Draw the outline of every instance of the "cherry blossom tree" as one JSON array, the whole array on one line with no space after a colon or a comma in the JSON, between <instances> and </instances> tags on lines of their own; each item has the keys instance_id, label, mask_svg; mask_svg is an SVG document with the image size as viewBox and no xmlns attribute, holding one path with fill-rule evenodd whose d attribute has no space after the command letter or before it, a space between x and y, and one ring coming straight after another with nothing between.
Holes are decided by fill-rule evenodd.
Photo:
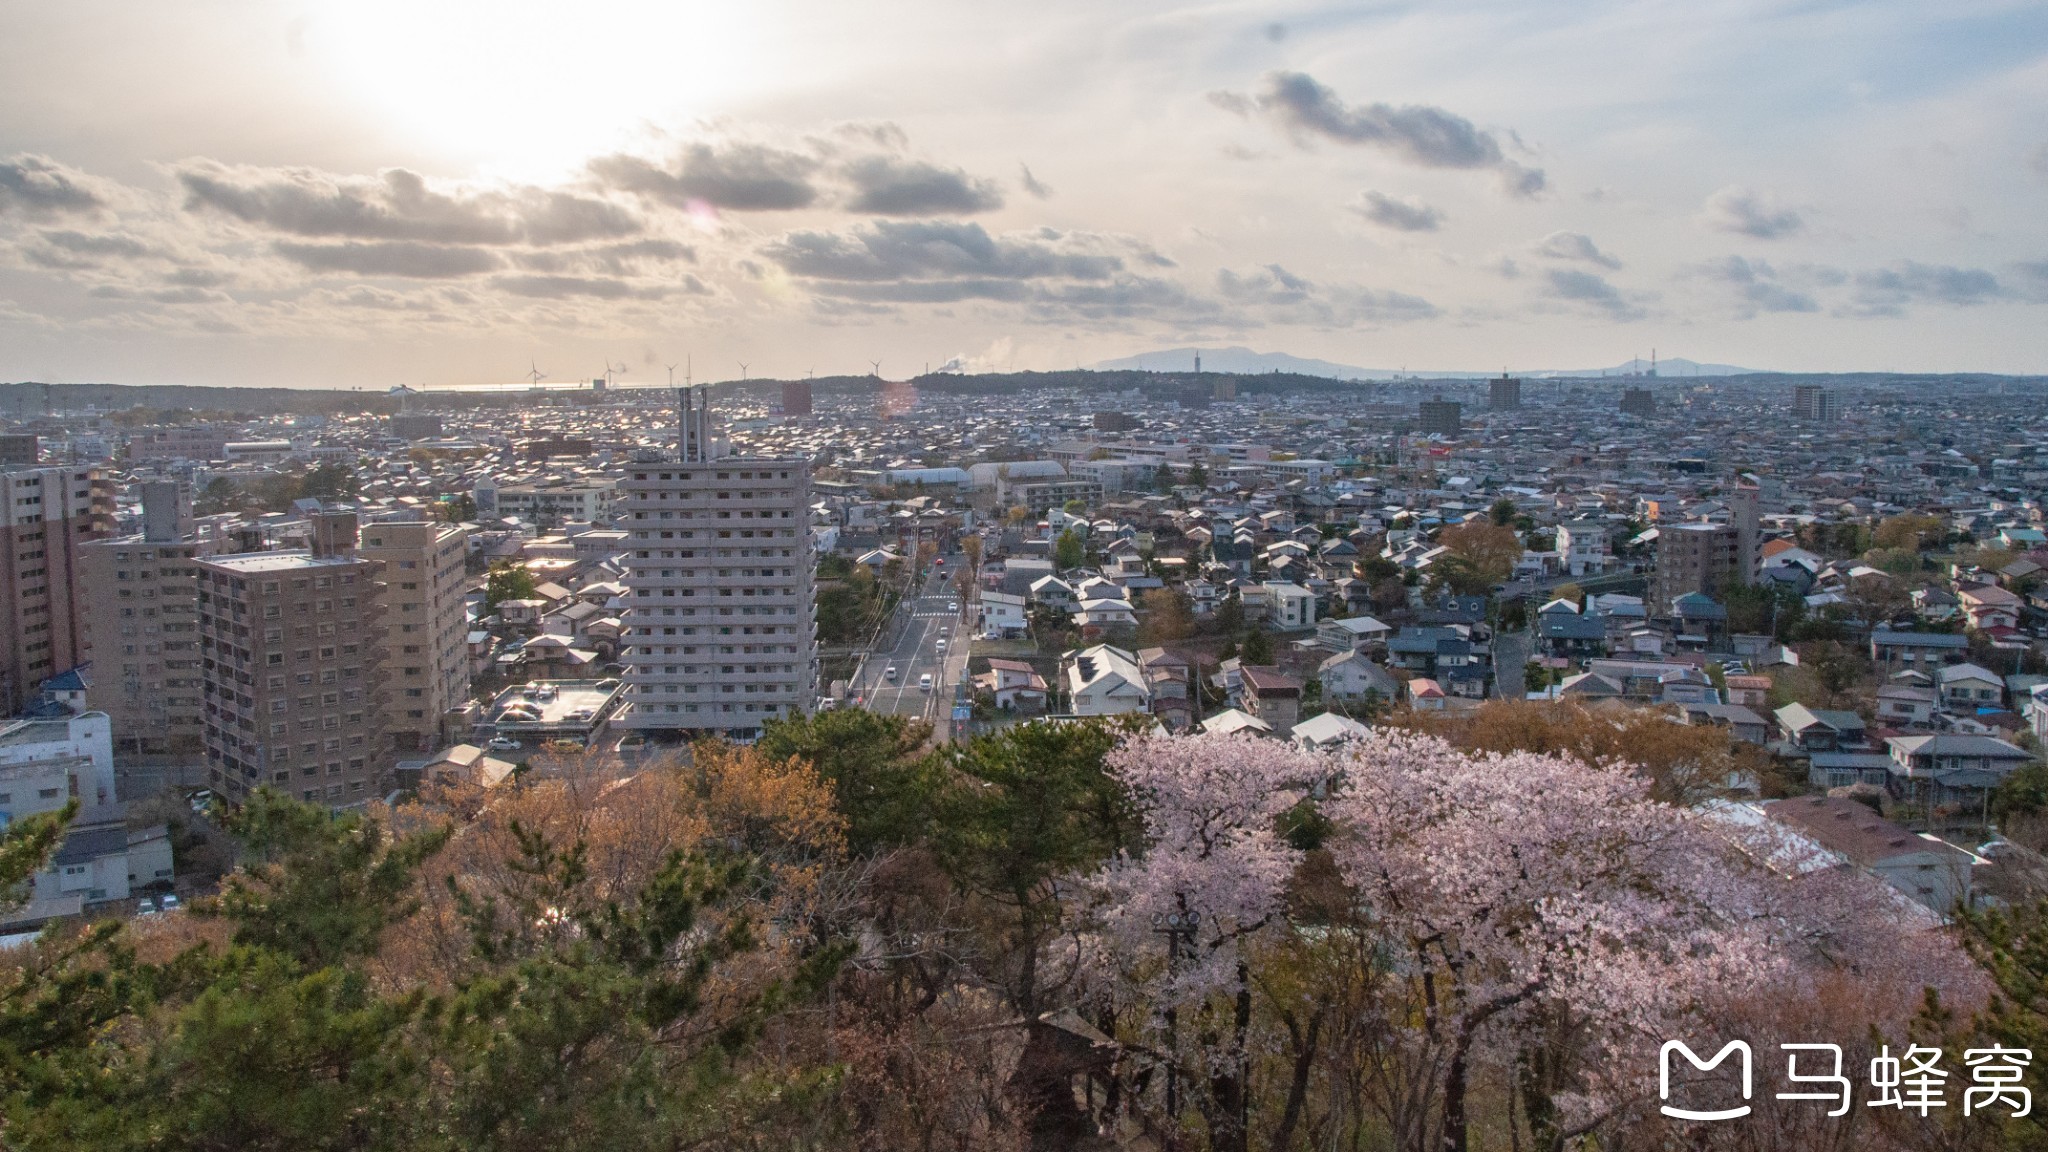
<instances>
[{"instance_id":1,"label":"cherry blossom tree","mask_svg":"<svg viewBox=\"0 0 2048 1152\"><path fill-rule=\"evenodd\" d=\"M1281 817L1330 780L1337 765L1328 757L1252 736L1173 736L1157 733L1131 737L1109 756L1107 767L1138 804L1144 832L1141 850L1120 852L1084 883L1090 909L1073 946L1093 985L1115 1010L1141 1003L1146 1013L1132 1021L1137 1034L1170 1064L1169 1077L1177 1084L1183 1062L1191 1063L1214 1148L1244 1148L1248 1038L1252 1026L1251 949L1259 938L1286 929L1284 893L1303 856L1278 833ZM1182 1016L1192 1017L1190 1035L1181 1035Z\"/></svg>"},{"instance_id":2,"label":"cherry blossom tree","mask_svg":"<svg viewBox=\"0 0 2048 1152\"><path fill-rule=\"evenodd\" d=\"M1132 794L1143 821L1141 843L1075 883L1076 927L1063 954L1101 1006L1097 1021L1186 1081L1214 1149L1250 1148L1255 1107L1269 1120L1270 1147L1288 1147L1304 1128L1368 1124L1414 1152L1466 1149L1477 1084L1509 1102L1509 1124L1549 1149L1601 1128L1635 1131L1654 1110L1656 1048L1674 1036L1695 1041L1805 1027L1805 1006L1825 1002L1852 1016L1855 1036L1904 1028L1928 987L1967 1003L1982 985L1939 924L1875 879L1837 861L1794 858L1766 820L1728 818L1728 807L1671 805L1632 764L1520 752L1469 752L1428 734L1381 730L1333 757L1254 737L1144 735L1127 739L1108 759L1109 774ZM1282 835L1283 818L1306 801L1330 829L1325 847L1308 853ZM1253 1102L1245 1089L1254 1064L1274 1057L1272 1086ZM1134 1093L1166 1125L1180 1121L1173 1102ZM1328 1104L1320 1118L1308 1117L1316 1090ZM1373 1114L1338 1117L1344 1100Z\"/></svg>"}]
</instances>

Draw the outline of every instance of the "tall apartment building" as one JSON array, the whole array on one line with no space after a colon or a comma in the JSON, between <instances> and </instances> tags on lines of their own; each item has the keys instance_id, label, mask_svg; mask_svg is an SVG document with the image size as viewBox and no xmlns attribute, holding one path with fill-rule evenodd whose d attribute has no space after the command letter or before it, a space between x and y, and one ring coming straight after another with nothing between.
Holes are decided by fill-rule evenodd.
<instances>
[{"instance_id":1,"label":"tall apartment building","mask_svg":"<svg viewBox=\"0 0 2048 1152\"><path fill-rule=\"evenodd\" d=\"M818 691L813 561L809 532L810 468L803 458L728 457L712 433L708 389L679 389L679 452L674 460L635 459L621 487L627 543L624 704L611 723L666 740L707 735L751 737L772 717L812 713Z\"/></svg>"},{"instance_id":2,"label":"tall apartment building","mask_svg":"<svg viewBox=\"0 0 2048 1152\"><path fill-rule=\"evenodd\" d=\"M782 382L780 387L782 412L786 416L808 416L813 414L813 390L811 382L807 380L791 380Z\"/></svg>"},{"instance_id":3,"label":"tall apartment building","mask_svg":"<svg viewBox=\"0 0 2048 1152\"><path fill-rule=\"evenodd\" d=\"M375 521L363 526L359 555L381 563L387 709L387 720L396 752L431 753L449 742L449 714L464 707L469 697L467 630L464 603L468 531L458 525L421 521Z\"/></svg>"},{"instance_id":4,"label":"tall apartment building","mask_svg":"<svg viewBox=\"0 0 2048 1152\"><path fill-rule=\"evenodd\" d=\"M1720 601L1729 586L1745 581L1740 575L1742 548L1738 530L1731 525L1700 522L1660 525L1657 542L1655 568L1650 581L1650 613L1657 614L1669 612L1674 599L1697 591Z\"/></svg>"},{"instance_id":5,"label":"tall apartment building","mask_svg":"<svg viewBox=\"0 0 2048 1152\"><path fill-rule=\"evenodd\" d=\"M1814 422L1833 422L1839 415L1836 397L1832 390L1819 385L1795 385L1793 392L1793 405L1795 417L1800 420Z\"/></svg>"},{"instance_id":6,"label":"tall apartment building","mask_svg":"<svg viewBox=\"0 0 2048 1152\"><path fill-rule=\"evenodd\" d=\"M395 760L388 736L384 689L383 606L375 585L379 564L357 554L357 523L353 512L323 512L310 517L312 536L307 549L209 557L197 561L205 750L210 782L233 799L267 785L304 799L343 807L378 797L390 783Z\"/></svg>"},{"instance_id":7,"label":"tall apartment building","mask_svg":"<svg viewBox=\"0 0 2048 1152\"><path fill-rule=\"evenodd\" d=\"M1648 388L1629 388L1624 390L1620 403L1620 410L1623 414L1641 417L1653 417L1656 413L1656 403L1654 393Z\"/></svg>"},{"instance_id":8,"label":"tall apartment building","mask_svg":"<svg viewBox=\"0 0 2048 1152\"><path fill-rule=\"evenodd\" d=\"M1460 435L1462 424L1462 405L1456 401L1448 401L1438 397L1419 403L1420 432L1425 435L1437 435L1449 438Z\"/></svg>"},{"instance_id":9,"label":"tall apartment building","mask_svg":"<svg viewBox=\"0 0 2048 1152\"><path fill-rule=\"evenodd\" d=\"M83 545L112 532L112 484L90 468L34 467L0 469L0 717L17 713L34 697L42 682L89 659L90 639L86 631L87 607L79 593Z\"/></svg>"},{"instance_id":10,"label":"tall apartment building","mask_svg":"<svg viewBox=\"0 0 2048 1152\"><path fill-rule=\"evenodd\" d=\"M1519 409L1522 403L1521 394L1522 379L1509 377L1504 372L1503 375L1490 381L1489 392L1489 409L1495 411L1509 411Z\"/></svg>"},{"instance_id":11,"label":"tall apartment building","mask_svg":"<svg viewBox=\"0 0 2048 1152\"><path fill-rule=\"evenodd\" d=\"M195 539L188 492L176 481L149 481L142 484L144 531L136 535L92 541L81 548L82 596L91 606L88 630L95 658L93 674L86 696L89 707L111 717L115 754L125 757L200 757L204 722L197 614L198 578L196 560L212 551L211 544Z\"/></svg>"}]
</instances>

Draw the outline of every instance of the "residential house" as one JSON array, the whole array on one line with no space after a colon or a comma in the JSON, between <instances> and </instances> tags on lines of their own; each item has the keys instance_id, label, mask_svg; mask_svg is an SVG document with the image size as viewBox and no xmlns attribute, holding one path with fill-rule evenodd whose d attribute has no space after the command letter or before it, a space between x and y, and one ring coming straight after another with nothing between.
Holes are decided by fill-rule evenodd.
<instances>
[{"instance_id":1,"label":"residential house","mask_svg":"<svg viewBox=\"0 0 2048 1152\"><path fill-rule=\"evenodd\" d=\"M1860 785L1883 788L1888 784L1892 760L1888 752L1859 751L1855 752L1814 752L1809 757L1808 784L1813 788L1830 789Z\"/></svg>"},{"instance_id":2,"label":"residential house","mask_svg":"<svg viewBox=\"0 0 2048 1152\"><path fill-rule=\"evenodd\" d=\"M1314 627L1316 620L1316 602L1314 593L1294 582L1269 582L1263 585L1269 620L1277 630L1292 631Z\"/></svg>"},{"instance_id":3,"label":"residential house","mask_svg":"<svg viewBox=\"0 0 2048 1152\"><path fill-rule=\"evenodd\" d=\"M1333 703L1358 704L1373 700L1390 704L1400 696L1400 684L1387 669L1373 661L1362 652L1348 651L1328 657L1318 667L1317 675L1321 685L1324 700Z\"/></svg>"},{"instance_id":4,"label":"residential house","mask_svg":"<svg viewBox=\"0 0 2048 1152\"><path fill-rule=\"evenodd\" d=\"M1151 711L1172 732L1183 732L1192 726L1199 712L1195 691L1195 670L1191 661L1164 646L1138 649L1137 658L1146 679L1146 684L1151 696Z\"/></svg>"},{"instance_id":5,"label":"residential house","mask_svg":"<svg viewBox=\"0 0 2048 1152\"><path fill-rule=\"evenodd\" d=\"M1027 597L997 592L982 592L978 598L982 636L992 639L1012 638L1024 635L1028 628Z\"/></svg>"},{"instance_id":6,"label":"residential house","mask_svg":"<svg viewBox=\"0 0 2048 1152\"><path fill-rule=\"evenodd\" d=\"M1229 708L1202 721L1199 728L1206 734L1225 735L1247 734L1258 735L1271 735L1273 731L1271 724L1237 708Z\"/></svg>"},{"instance_id":7,"label":"residential house","mask_svg":"<svg viewBox=\"0 0 2048 1152\"><path fill-rule=\"evenodd\" d=\"M1958 805L1968 809L1980 809L1993 789L2015 770L2034 759L2030 753L2002 739L1982 735L1930 734L1892 737L1886 741L1892 760L1887 790L1898 800L1931 806Z\"/></svg>"},{"instance_id":8,"label":"residential house","mask_svg":"<svg viewBox=\"0 0 2048 1152\"><path fill-rule=\"evenodd\" d=\"M1447 695L1443 689L1435 680L1423 676L1408 680L1406 685L1411 708L1416 711L1442 711L1445 707Z\"/></svg>"},{"instance_id":9,"label":"residential house","mask_svg":"<svg viewBox=\"0 0 2048 1152\"><path fill-rule=\"evenodd\" d=\"M1391 627L1370 616L1351 616L1351 617L1323 619L1317 627L1316 642L1330 651L1340 653L1365 650L1374 644L1383 642L1394 631Z\"/></svg>"},{"instance_id":10,"label":"residential house","mask_svg":"<svg viewBox=\"0 0 2048 1152\"><path fill-rule=\"evenodd\" d=\"M1868 806L1852 799L1809 796L1768 802L1762 806L1768 817L1800 833L1850 867L1866 869L1932 911L1945 916L1971 903L1973 866L1980 860L1973 854L1929 834L1916 834L1875 814Z\"/></svg>"},{"instance_id":11,"label":"residential house","mask_svg":"<svg viewBox=\"0 0 2048 1152\"><path fill-rule=\"evenodd\" d=\"M1306 751L1326 751L1367 735L1371 730L1365 725L1339 714L1325 712L1298 722L1290 735L1296 745Z\"/></svg>"},{"instance_id":12,"label":"residential house","mask_svg":"<svg viewBox=\"0 0 2048 1152\"><path fill-rule=\"evenodd\" d=\"M1926 728L1932 726L1936 703L1936 692L1932 689L1894 683L1879 689L1876 700L1876 717L1881 724L1901 728Z\"/></svg>"},{"instance_id":13,"label":"residential house","mask_svg":"<svg viewBox=\"0 0 2048 1152\"><path fill-rule=\"evenodd\" d=\"M1754 708L1765 706L1772 686L1772 681L1768 676L1747 674L1724 675L1724 694L1728 703Z\"/></svg>"},{"instance_id":14,"label":"residential house","mask_svg":"<svg viewBox=\"0 0 2048 1152\"><path fill-rule=\"evenodd\" d=\"M1612 558L1610 526L1602 520L1574 520L1557 526L1555 547L1563 571L1573 577L1601 574L1606 570Z\"/></svg>"},{"instance_id":15,"label":"residential house","mask_svg":"<svg viewBox=\"0 0 2048 1152\"><path fill-rule=\"evenodd\" d=\"M1579 615L1575 612L1542 612L1537 619L1537 636L1538 650L1548 656L1570 659L1585 659L1608 655L1608 631L1606 620Z\"/></svg>"},{"instance_id":16,"label":"residential house","mask_svg":"<svg viewBox=\"0 0 2048 1152\"><path fill-rule=\"evenodd\" d=\"M1772 724L1746 706L1733 704L1703 703L1688 703L1677 706L1688 724L1708 724L1726 728L1736 740L1761 746L1768 743Z\"/></svg>"},{"instance_id":17,"label":"residential house","mask_svg":"<svg viewBox=\"0 0 2048 1152\"><path fill-rule=\"evenodd\" d=\"M975 678L975 688L992 694L996 707L1007 712L1039 712L1045 709L1047 697L1047 686L1043 677L1028 662L991 657L989 671Z\"/></svg>"},{"instance_id":18,"label":"residential house","mask_svg":"<svg viewBox=\"0 0 2048 1152\"><path fill-rule=\"evenodd\" d=\"M1277 668L1262 666L1241 666L1243 700L1246 711L1269 724L1275 734L1284 737L1290 734L1299 716L1303 686L1299 681L1280 672Z\"/></svg>"},{"instance_id":19,"label":"residential house","mask_svg":"<svg viewBox=\"0 0 2048 1152\"><path fill-rule=\"evenodd\" d=\"M1916 666L1925 667L1930 671L1943 665L1959 661L1967 657L1969 642L1965 636L1940 633L1902 632L1881 628L1872 631L1870 639L1870 654L1873 661L1883 672L1889 673Z\"/></svg>"},{"instance_id":20,"label":"residential house","mask_svg":"<svg viewBox=\"0 0 2048 1152\"><path fill-rule=\"evenodd\" d=\"M1852 711L1812 709L1801 703L1795 702L1778 709L1775 714L1779 730L1787 742L1806 752L1825 752L1842 751L1863 747L1865 743L1865 727L1861 717Z\"/></svg>"},{"instance_id":21,"label":"residential house","mask_svg":"<svg viewBox=\"0 0 2048 1152\"><path fill-rule=\"evenodd\" d=\"M1097 645L1070 651L1061 656L1060 678L1068 713L1079 716L1106 716L1150 711L1150 694L1144 672L1131 652L1108 645Z\"/></svg>"},{"instance_id":22,"label":"residential house","mask_svg":"<svg viewBox=\"0 0 2048 1152\"><path fill-rule=\"evenodd\" d=\"M1998 675L1975 664L1965 663L1939 668L1935 674L1936 687L1943 707L1948 710L1966 714L1981 708L1997 708L2003 699L2003 681Z\"/></svg>"},{"instance_id":23,"label":"residential house","mask_svg":"<svg viewBox=\"0 0 2048 1152\"><path fill-rule=\"evenodd\" d=\"M1979 631L1986 631L1996 628L2015 628L2019 625L2022 600L2018 595L1994 584L1959 586L1956 590L1956 597L1972 628Z\"/></svg>"}]
</instances>

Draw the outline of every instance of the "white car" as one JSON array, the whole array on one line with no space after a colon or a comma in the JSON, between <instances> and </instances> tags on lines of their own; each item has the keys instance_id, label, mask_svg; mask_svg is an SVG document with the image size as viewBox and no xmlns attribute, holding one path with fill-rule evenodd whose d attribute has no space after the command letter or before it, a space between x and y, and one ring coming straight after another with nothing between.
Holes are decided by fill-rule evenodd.
<instances>
[{"instance_id":1,"label":"white car","mask_svg":"<svg viewBox=\"0 0 2048 1152\"><path fill-rule=\"evenodd\" d=\"M891 665L886 668L884 673L885 679L892 681L897 680L899 673L896 666Z\"/></svg>"},{"instance_id":2,"label":"white car","mask_svg":"<svg viewBox=\"0 0 2048 1152\"><path fill-rule=\"evenodd\" d=\"M959 606L957 602L949 602L947 611L954 613L959 613Z\"/></svg>"},{"instance_id":3,"label":"white car","mask_svg":"<svg viewBox=\"0 0 2048 1152\"><path fill-rule=\"evenodd\" d=\"M937 651L942 653L946 650L947 644L947 639L941 638L936 641L936 647Z\"/></svg>"},{"instance_id":4,"label":"white car","mask_svg":"<svg viewBox=\"0 0 2048 1152\"><path fill-rule=\"evenodd\" d=\"M920 676L918 687L921 692L929 693L932 689L932 676L928 673Z\"/></svg>"},{"instance_id":5,"label":"white car","mask_svg":"<svg viewBox=\"0 0 2048 1152\"><path fill-rule=\"evenodd\" d=\"M496 751L509 751L522 749L522 745L520 741L506 737L496 737L488 742L488 749Z\"/></svg>"}]
</instances>

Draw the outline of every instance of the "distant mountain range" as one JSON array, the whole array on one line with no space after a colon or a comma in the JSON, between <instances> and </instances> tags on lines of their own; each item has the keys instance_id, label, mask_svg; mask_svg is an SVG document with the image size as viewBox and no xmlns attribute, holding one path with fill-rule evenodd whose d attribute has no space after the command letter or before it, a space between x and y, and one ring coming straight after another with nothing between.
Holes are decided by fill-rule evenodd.
<instances>
[{"instance_id":1,"label":"distant mountain range","mask_svg":"<svg viewBox=\"0 0 2048 1152\"><path fill-rule=\"evenodd\" d=\"M1493 371L1405 371L1398 369L1360 367L1276 352L1263 353L1239 346L1215 348L1182 348L1158 350L1089 365L1098 370L1148 370L1166 372L1193 372L1198 354L1202 371L1244 374L1279 372L1344 379L1475 379L1494 375ZM1673 378L1748 375L1762 370L1676 358L1658 361L1658 376ZM1576 370L1516 370L1513 375L1532 378L1626 376L1649 370L1649 361L1641 360L1604 368Z\"/></svg>"}]
</instances>

